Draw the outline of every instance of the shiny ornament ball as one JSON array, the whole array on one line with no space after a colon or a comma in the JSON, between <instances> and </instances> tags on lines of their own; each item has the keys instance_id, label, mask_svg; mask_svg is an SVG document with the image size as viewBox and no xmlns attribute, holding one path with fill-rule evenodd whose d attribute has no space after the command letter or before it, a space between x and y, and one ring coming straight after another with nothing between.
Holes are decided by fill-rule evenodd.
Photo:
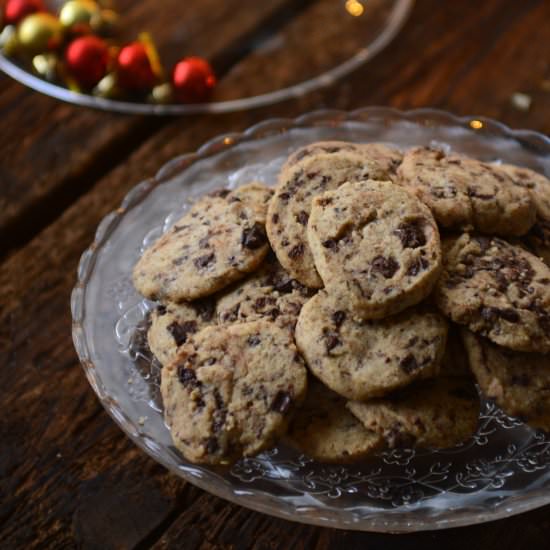
<instances>
[{"instance_id":1,"label":"shiny ornament ball","mask_svg":"<svg viewBox=\"0 0 550 550\"><path fill-rule=\"evenodd\" d=\"M33 13L45 11L45 7L42 0L7 0L7 1L4 7L4 24L17 24L28 15Z\"/></svg>"},{"instance_id":2,"label":"shiny ornament ball","mask_svg":"<svg viewBox=\"0 0 550 550\"><path fill-rule=\"evenodd\" d=\"M122 48L119 53L117 59L116 69L119 85L126 90L135 91L145 91L151 89L156 83L157 79L147 52L147 48L141 42L134 42Z\"/></svg>"},{"instance_id":3,"label":"shiny ornament ball","mask_svg":"<svg viewBox=\"0 0 550 550\"><path fill-rule=\"evenodd\" d=\"M19 48L26 53L35 54L58 48L61 44L63 39L63 29L58 19L49 13L36 13L25 17L18 27L17 38Z\"/></svg>"},{"instance_id":4,"label":"shiny ornament ball","mask_svg":"<svg viewBox=\"0 0 550 550\"><path fill-rule=\"evenodd\" d=\"M63 26L75 33L85 33L90 32L91 21L94 16L99 13L99 7L97 3L92 0L68 0L61 9L59 16L60 21Z\"/></svg>"},{"instance_id":5,"label":"shiny ornament ball","mask_svg":"<svg viewBox=\"0 0 550 550\"><path fill-rule=\"evenodd\" d=\"M151 102L159 104L167 104L173 102L173 89L170 83L166 82L154 87L149 98L148 98Z\"/></svg>"},{"instance_id":6,"label":"shiny ornament ball","mask_svg":"<svg viewBox=\"0 0 550 550\"><path fill-rule=\"evenodd\" d=\"M35 72L47 80L53 81L57 78L58 74L59 59L57 54L49 52L50 53L39 54L33 57L32 61L32 65Z\"/></svg>"},{"instance_id":7,"label":"shiny ornament ball","mask_svg":"<svg viewBox=\"0 0 550 550\"><path fill-rule=\"evenodd\" d=\"M78 38L72 41L67 48L65 54L66 67L68 71L80 85L89 88L94 86L106 75L109 58L109 52L108 47L104 40L93 35Z\"/></svg>"},{"instance_id":8,"label":"shiny ornament ball","mask_svg":"<svg viewBox=\"0 0 550 550\"><path fill-rule=\"evenodd\" d=\"M177 100L184 103L196 103L204 101L209 97L216 83L216 78L212 68L207 61L199 57L190 57L180 60L174 67L172 75L172 84L174 89L174 93Z\"/></svg>"}]
</instances>

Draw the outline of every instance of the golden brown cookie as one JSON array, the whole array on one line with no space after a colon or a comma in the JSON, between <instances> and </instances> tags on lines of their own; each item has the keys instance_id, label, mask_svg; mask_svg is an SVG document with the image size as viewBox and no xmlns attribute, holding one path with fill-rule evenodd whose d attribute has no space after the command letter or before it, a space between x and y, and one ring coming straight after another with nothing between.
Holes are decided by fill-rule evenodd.
<instances>
[{"instance_id":1,"label":"golden brown cookie","mask_svg":"<svg viewBox=\"0 0 550 550\"><path fill-rule=\"evenodd\" d=\"M513 245L501 239L465 234L457 238L451 238L444 241L443 273L437 284L435 297L438 307L455 322L467 326L473 331L490 339L500 345L520 351L550 352L550 268L538 258L520 246Z\"/></svg>"},{"instance_id":2,"label":"golden brown cookie","mask_svg":"<svg viewBox=\"0 0 550 550\"><path fill-rule=\"evenodd\" d=\"M341 298L321 291L302 307L296 328L296 343L312 373L334 391L350 399L363 400L371 397L384 395L415 380L434 376L438 373L445 348L447 329L447 322L438 312L413 308L385 319L365 321L357 319L341 307Z\"/></svg>"},{"instance_id":3,"label":"golden brown cookie","mask_svg":"<svg viewBox=\"0 0 550 550\"><path fill-rule=\"evenodd\" d=\"M408 192L390 182L366 180L341 185L337 190L324 193L313 199L308 226L308 239L317 269L329 293L338 293L344 307L360 317L374 319L391 315L419 302L430 293L439 275L441 267L441 253L439 232L434 219L426 205Z\"/></svg>"},{"instance_id":4,"label":"golden brown cookie","mask_svg":"<svg viewBox=\"0 0 550 550\"><path fill-rule=\"evenodd\" d=\"M180 349L175 359L162 369L161 388L166 419L175 445L190 462L212 464L229 463L243 456L254 455L274 444L275 440L285 432L290 414L303 400L307 387L307 374L302 358L298 353L289 332L265 320L233 325L208 327L193 335Z\"/></svg>"},{"instance_id":5,"label":"golden brown cookie","mask_svg":"<svg viewBox=\"0 0 550 550\"><path fill-rule=\"evenodd\" d=\"M438 223L444 228L462 230L476 230L483 233L505 236L517 236L525 234L535 221L536 209L529 190L516 185L508 175L498 167L484 163L478 160L455 154L446 154L439 150L423 147L416 147L407 151L398 170L400 184L411 191L429 207Z\"/></svg>"},{"instance_id":6,"label":"golden brown cookie","mask_svg":"<svg viewBox=\"0 0 550 550\"><path fill-rule=\"evenodd\" d=\"M267 203L272 191L267 188L259 189L256 183L231 192L225 190L203 197L155 243L146 250L134 268L133 276L134 284L140 293L150 299L177 302L192 300L209 295L239 279L259 265L269 250L264 224Z\"/></svg>"},{"instance_id":7,"label":"golden brown cookie","mask_svg":"<svg viewBox=\"0 0 550 550\"><path fill-rule=\"evenodd\" d=\"M479 398L471 378L449 377L442 377L417 383L385 398L371 400L366 402L353 401L348 403L348 408L363 424L368 429L383 436L389 447L411 447L448 448L464 442L476 432L480 407Z\"/></svg>"}]
</instances>

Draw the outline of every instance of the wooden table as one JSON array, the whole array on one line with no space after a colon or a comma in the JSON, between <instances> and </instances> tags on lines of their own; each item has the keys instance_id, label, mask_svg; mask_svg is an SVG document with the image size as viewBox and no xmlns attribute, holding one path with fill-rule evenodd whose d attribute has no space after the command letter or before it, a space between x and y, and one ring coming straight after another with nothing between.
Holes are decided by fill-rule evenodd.
<instances>
[{"instance_id":1,"label":"wooden table","mask_svg":"<svg viewBox=\"0 0 550 550\"><path fill-rule=\"evenodd\" d=\"M431 106L462 114L478 114L496 118L511 126L550 133L550 3L546 0L465 0L458 2L419 0L398 39L372 61L332 88L275 106L233 114L179 118L148 118L102 113L66 105L33 92L0 75L0 263L0 548L11 548L211 548L384 548L398 543L400 548L490 549L549 548L550 507L489 524L444 531L395 536L323 529L279 520L222 501L173 476L134 446L104 411L81 371L71 340L69 297L79 256L90 243L99 220L118 205L126 192L172 157L191 150L220 133L241 130L269 116L293 116L321 106L348 109L369 105L388 105L404 109ZM529 110L518 109L510 99L517 92L527 93L533 100Z\"/></svg>"}]
</instances>

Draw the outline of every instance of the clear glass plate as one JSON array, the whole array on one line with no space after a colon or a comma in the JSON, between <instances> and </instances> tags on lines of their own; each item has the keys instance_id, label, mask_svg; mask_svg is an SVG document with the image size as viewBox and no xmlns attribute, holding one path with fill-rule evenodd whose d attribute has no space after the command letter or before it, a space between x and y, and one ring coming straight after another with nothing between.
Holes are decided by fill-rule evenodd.
<instances>
[{"instance_id":1,"label":"clear glass plate","mask_svg":"<svg viewBox=\"0 0 550 550\"><path fill-rule=\"evenodd\" d=\"M0 69L23 84L40 92L64 101L105 110L129 113L158 115L225 112L253 108L300 96L322 87L329 86L373 57L395 37L405 21L413 5L413 0L263 0L259 3L255 0L200 0L187 5L179 0L162 0L163 13L175 13L173 18L159 17L157 2L136 2L132 0L116 0L114 4L120 16L120 29L114 38L115 43L123 44L136 39L139 32L146 31L151 33L166 71L184 55L200 55L212 63L221 81L209 103L157 105L141 101L107 99L73 92L60 85L43 80L0 52ZM49 0L45 2L55 13L64 0Z\"/></svg>"},{"instance_id":2,"label":"clear glass plate","mask_svg":"<svg viewBox=\"0 0 550 550\"><path fill-rule=\"evenodd\" d=\"M194 153L178 157L164 166L156 176L134 187L117 210L100 222L93 245L83 254L78 271L78 282L72 294L73 340L90 383L108 412L137 445L173 472L205 490L243 506L294 521L350 529L400 532L433 529L478 523L514 514L550 503L550 438L505 415L491 403L484 403L476 435L464 445L439 452L406 449L383 452L357 465L323 465L282 446L254 458L241 460L228 471L188 464L171 444L170 434L162 419L158 382L159 367L144 350L144 319L153 304L141 298L131 284L131 269L143 250L175 221L193 199L217 187L236 187L254 178L274 185L277 170L289 152L302 145L319 140L383 141L400 147L433 143L489 161L501 160L519 164L550 174L550 139L530 131L514 131L497 122L477 117L457 118L437 110L401 112L384 108L368 108L353 112L327 111L311 113L294 120L276 119L261 123L240 134L229 134L213 139Z\"/></svg>"}]
</instances>

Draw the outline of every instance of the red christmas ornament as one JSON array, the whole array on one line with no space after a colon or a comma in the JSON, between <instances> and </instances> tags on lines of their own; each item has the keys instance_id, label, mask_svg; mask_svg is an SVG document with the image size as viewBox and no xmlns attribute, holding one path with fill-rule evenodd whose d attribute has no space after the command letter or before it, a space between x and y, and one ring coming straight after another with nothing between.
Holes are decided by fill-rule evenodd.
<instances>
[{"instance_id":1,"label":"red christmas ornament","mask_svg":"<svg viewBox=\"0 0 550 550\"><path fill-rule=\"evenodd\" d=\"M178 62L174 67L172 75L172 84L174 89L174 93L177 100L184 103L196 103L204 101L208 98L212 90L216 84L216 78L212 68L207 61L199 57L187 57Z\"/></svg>"},{"instance_id":2,"label":"red christmas ornament","mask_svg":"<svg viewBox=\"0 0 550 550\"><path fill-rule=\"evenodd\" d=\"M155 73L145 45L140 42L134 42L122 48L119 53L117 59L117 75L120 86L128 90L141 91L145 91L150 89L155 85L157 78Z\"/></svg>"},{"instance_id":3,"label":"red christmas ornament","mask_svg":"<svg viewBox=\"0 0 550 550\"><path fill-rule=\"evenodd\" d=\"M46 11L45 7L42 0L7 0L4 10L4 20L5 24L16 24L22 20L26 16L36 12Z\"/></svg>"},{"instance_id":4,"label":"red christmas ornament","mask_svg":"<svg viewBox=\"0 0 550 550\"><path fill-rule=\"evenodd\" d=\"M108 47L104 40L93 35L88 35L76 39L70 43L66 50L65 57L68 71L76 80L80 85L90 88L96 85L106 75L109 58L109 54Z\"/></svg>"}]
</instances>

